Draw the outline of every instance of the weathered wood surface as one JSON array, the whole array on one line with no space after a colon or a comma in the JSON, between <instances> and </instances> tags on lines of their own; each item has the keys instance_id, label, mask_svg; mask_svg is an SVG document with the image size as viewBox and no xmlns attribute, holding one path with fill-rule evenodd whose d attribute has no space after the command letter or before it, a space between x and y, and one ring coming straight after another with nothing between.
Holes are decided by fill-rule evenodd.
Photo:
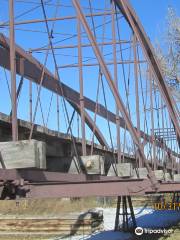
<instances>
[{"instance_id":1,"label":"weathered wood surface","mask_svg":"<svg viewBox=\"0 0 180 240\"><path fill-rule=\"evenodd\" d=\"M20 140L22 141L10 142L0 142L0 146L1 160L3 163L6 169L21 168L40 168L45 169L46 167L46 147L45 143L40 141L34 140ZM3 168L2 164L0 167Z\"/></svg>"},{"instance_id":2,"label":"weathered wood surface","mask_svg":"<svg viewBox=\"0 0 180 240\"><path fill-rule=\"evenodd\" d=\"M102 212L97 212L99 211L93 212L89 212L81 214L70 214L65 216L65 218L43 219L37 219L29 218L23 219L22 217L20 218L12 219L14 218L9 219L5 218L6 219L0 219L0 234L6 233L7 234L29 233L35 234L39 233L56 234L62 235L67 234L71 235L82 234L82 233L86 234L90 234L97 230L102 230L103 228L103 216Z\"/></svg>"},{"instance_id":3,"label":"weathered wood surface","mask_svg":"<svg viewBox=\"0 0 180 240\"><path fill-rule=\"evenodd\" d=\"M99 174L103 175L104 173L104 160L103 156L99 155L91 155L87 156L80 156L80 163L81 165L85 170L87 174ZM76 158L75 157L72 161L68 172L71 173L78 173L75 165L74 160L77 162Z\"/></svg>"},{"instance_id":4,"label":"weathered wood surface","mask_svg":"<svg viewBox=\"0 0 180 240\"><path fill-rule=\"evenodd\" d=\"M179 182L180 182L180 174L174 174L173 178L174 176L174 181Z\"/></svg>"},{"instance_id":5,"label":"weathered wood surface","mask_svg":"<svg viewBox=\"0 0 180 240\"><path fill-rule=\"evenodd\" d=\"M133 178L138 178L138 174L139 176L139 178L143 179L147 179L147 176L148 172L146 168L137 168L135 172L135 168L133 174Z\"/></svg>"},{"instance_id":6,"label":"weathered wood surface","mask_svg":"<svg viewBox=\"0 0 180 240\"><path fill-rule=\"evenodd\" d=\"M113 168L112 164L108 172L108 176L115 176L115 172L114 169L118 169L117 170L117 173L119 177L132 177L133 173L133 167L131 163L120 163L116 164L117 165L113 164L114 166L114 168Z\"/></svg>"},{"instance_id":7,"label":"weathered wood surface","mask_svg":"<svg viewBox=\"0 0 180 240\"><path fill-rule=\"evenodd\" d=\"M172 181L172 178L170 173L166 172L165 175L165 181Z\"/></svg>"},{"instance_id":8,"label":"weathered wood surface","mask_svg":"<svg viewBox=\"0 0 180 240\"><path fill-rule=\"evenodd\" d=\"M165 178L164 171L162 170L155 170L153 171L155 175L157 180L164 180Z\"/></svg>"}]
</instances>

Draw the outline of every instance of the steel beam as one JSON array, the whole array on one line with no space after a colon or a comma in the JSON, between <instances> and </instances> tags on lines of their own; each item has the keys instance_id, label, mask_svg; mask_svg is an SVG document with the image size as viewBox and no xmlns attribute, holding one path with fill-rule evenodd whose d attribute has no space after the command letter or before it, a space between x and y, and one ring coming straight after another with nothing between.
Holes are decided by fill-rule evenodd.
<instances>
[{"instance_id":1,"label":"steel beam","mask_svg":"<svg viewBox=\"0 0 180 240\"><path fill-rule=\"evenodd\" d=\"M112 17L111 15L112 21L112 29L113 49L113 53L114 71L114 80L117 90L118 88L118 80L117 57L116 39L116 35L115 20L115 13L114 15L115 6L116 5L112 4ZM121 151L120 134L120 127L119 110L117 104L116 105L116 137L117 149L118 163L122 162L121 161Z\"/></svg>"},{"instance_id":2,"label":"steel beam","mask_svg":"<svg viewBox=\"0 0 180 240\"><path fill-rule=\"evenodd\" d=\"M76 44L72 45L73 44L69 45L64 45L58 46L54 46L54 49L65 49L78 48L78 45ZM35 48L31 49L32 52L41 51L45 51L51 48L47 47L38 47L40 48ZM111 45L113 44L113 41L109 41L111 42L98 42L99 47L100 46ZM121 44L119 43L126 44L131 43L131 41L125 40L119 40L121 41L116 41L115 44ZM87 47L91 47L91 44L87 43L88 44L82 44L81 47L83 48Z\"/></svg>"},{"instance_id":3,"label":"steel beam","mask_svg":"<svg viewBox=\"0 0 180 240\"><path fill-rule=\"evenodd\" d=\"M73 0L73 4L76 10L77 14L80 19L89 39L92 45L95 54L101 68L101 70L105 77L108 83L112 93L114 96L117 105L119 110L122 114L131 135L138 149L138 152L140 156L144 162L144 164L147 169L152 185L155 189L158 188L158 184L155 176L150 167L145 155L143 151L143 147L138 136L137 132L133 126L133 125L126 109L121 98L113 80L109 71L104 61L104 59L99 49L94 36L93 35L84 15L81 8L79 3L77 0Z\"/></svg>"},{"instance_id":4,"label":"steel beam","mask_svg":"<svg viewBox=\"0 0 180 240\"><path fill-rule=\"evenodd\" d=\"M43 66L40 62L16 44L15 46L16 54L16 73L20 75L24 75L24 78L29 79L29 80L38 84L40 83L40 77L42 72ZM0 47L0 66L10 70L10 66L9 61L10 63L9 50L10 46L9 39L2 34L0 34L0 45L3 47ZM56 77L45 67L44 81L43 79L43 86L49 90L61 96L62 95L59 84ZM80 96L79 93L74 90L61 82L65 98L69 101L69 102L76 110L80 115L80 109L79 100ZM116 123L116 114L109 111L107 112L104 106L100 104L97 104L97 114L103 118L107 119L107 115L110 122ZM90 99L84 96L84 107L90 111L95 112L96 107L96 103ZM99 142L104 146L108 146L108 145L103 137L102 133L98 129L96 125L96 130L95 134ZM93 130L93 121L85 110L85 120L89 127ZM141 131L140 133L142 138L148 142L152 142L151 136ZM125 129L125 122L123 118L119 117L120 126ZM22 72L20 65L21 59L24 59L24 69ZM156 146L162 147L161 141L156 141ZM177 155L175 152L172 154Z\"/></svg>"},{"instance_id":5,"label":"steel beam","mask_svg":"<svg viewBox=\"0 0 180 240\"><path fill-rule=\"evenodd\" d=\"M85 123L84 106L84 85L82 61L82 49L81 44L82 46L81 31L81 23L79 19L77 17L77 23L78 47L78 60L79 78L80 94L80 98L81 120L81 125L82 143L82 153L84 157L86 154L86 140L85 127Z\"/></svg>"},{"instance_id":6,"label":"steel beam","mask_svg":"<svg viewBox=\"0 0 180 240\"><path fill-rule=\"evenodd\" d=\"M151 134L153 143L152 150L153 150L152 163L154 167L154 170L156 170L156 161L157 163L156 154L155 138L154 129L154 108L153 93L156 94L153 91L153 81L151 71L149 68L149 88L150 92L149 90L150 98L150 105L151 121Z\"/></svg>"},{"instance_id":7,"label":"steel beam","mask_svg":"<svg viewBox=\"0 0 180 240\"><path fill-rule=\"evenodd\" d=\"M62 96L62 92L61 89L60 84L55 76L46 68L34 58L29 54L26 53L23 49L16 45L16 72L21 75L24 74L24 77L38 84L40 84L40 82L42 70L44 67L44 78L42 82L42 86L53 92L54 92ZM10 46L9 39L4 36L5 35L0 34L0 44L5 48L0 48L0 66L2 66L10 70L9 59L9 50ZM62 83L63 92L64 96L66 99L78 112L80 115L80 106L79 101L80 97L79 93L73 90L73 89ZM95 134L100 144L108 148L108 145L105 139L96 124L95 129ZM92 129L94 124L93 121L89 115L85 110L85 117L87 125ZM88 109L86 106L90 105L90 107L93 111L93 105L95 108L95 103L87 98L85 98L85 107ZM24 59L24 69L23 73L22 73L20 65L21 59ZM102 110L106 111L105 109Z\"/></svg>"},{"instance_id":8,"label":"steel beam","mask_svg":"<svg viewBox=\"0 0 180 240\"><path fill-rule=\"evenodd\" d=\"M138 77L138 67L137 50L137 43L136 38L137 37L133 36L133 44L134 60L134 68L135 84L135 88L136 104L136 110L137 126L137 132L139 139L140 137L140 118L139 101L139 86L138 82L139 84ZM138 163L139 163L139 167L142 167L142 160L140 157Z\"/></svg>"},{"instance_id":9,"label":"steel beam","mask_svg":"<svg viewBox=\"0 0 180 240\"><path fill-rule=\"evenodd\" d=\"M18 22L15 22L14 25L23 25L30 24L43 23L47 20L43 19L34 19L30 20L26 20ZM76 16L65 16L63 17L47 18L48 23L49 22L54 21L52 22L57 21L71 20L76 19ZM93 13L94 18L95 17L107 15L111 15L111 11L108 11L104 12L99 12ZM3 27L10 26L10 23L4 22L6 23L1 23L0 25L1 29ZM86 17L92 17L92 14L86 14ZM119 12L116 13L119 14Z\"/></svg>"},{"instance_id":10,"label":"steel beam","mask_svg":"<svg viewBox=\"0 0 180 240\"><path fill-rule=\"evenodd\" d=\"M11 79L11 96L12 114L12 139L13 141L17 141L18 139L18 133L17 114L17 103L16 84L16 61L15 48L14 23L14 2L13 0L9 0L9 7L10 25L10 61Z\"/></svg>"},{"instance_id":11,"label":"steel beam","mask_svg":"<svg viewBox=\"0 0 180 240\"><path fill-rule=\"evenodd\" d=\"M0 183L1 189L7 181L11 180L11 183L22 191L23 189L26 190L26 197L31 198L44 198L67 197L82 197L99 196L103 197L108 196L138 196L148 194L152 194L156 192L152 189L151 182L147 179L122 179L117 177L97 176L89 176L92 178L88 179L86 178L88 177L82 174L77 175L73 174L53 173L49 172L32 170L0 170ZM159 184L158 193L173 192L180 192L180 182L163 182Z\"/></svg>"},{"instance_id":12,"label":"steel beam","mask_svg":"<svg viewBox=\"0 0 180 240\"><path fill-rule=\"evenodd\" d=\"M134 10L131 6L128 0L113 0L118 7L119 9L125 17L135 34L141 45L147 60L150 66L155 77L156 83L161 94L165 102L171 118L173 124L176 132L178 142L180 148L180 129L178 117L178 113L176 111L175 102L172 97L168 88L165 83L160 65L157 59L156 60L156 55L152 45L139 19Z\"/></svg>"},{"instance_id":13,"label":"steel beam","mask_svg":"<svg viewBox=\"0 0 180 240\"><path fill-rule=\"evenodd\" d=\"M48 183L38 184L31 184L27 185L30 191L28 192L27 197L35 198L54 197L79 197L100 196L115 196L140 195L144 195L147 190L152 191L152 188L150 186L150 181L146 180L127 180L123 181L123 180L110 181L106 180L107 181L96 181L80 182L62 183L52 184Z\"/></svg>"},{"instance_id":14,"label":"steel beam","mask_svg":"<svg viewBox=\"0 0 180 240\"><path fill-rule=\"evenodd\" d=\"M71 68L78 67L80 66L77 64L68 64L64 65L61 65L57 67L61 69L67 68ZM99 66L99 63L95 63L96 62L92 63L85 63L81 65L84 67L90 67ZM134 64L134 61L129 60L126 60L122 61L117 61L117 64ZM108 62L110 61L106 62L106 65L114 65L114 61L112 61ZM148 63L145 61L141 60L136 62L140 64L141 62L142 64L144 63Z\"/></svg>"},{"instance_id":15,"label":"steel beam","mask_svg":"<svg viewBox=\"0 0 180 240\"><path fill-rule=\"evenodd\" d=\"M13 181L23 179L26 181L30 182L39 183L47 183L45 182L54 183L56 182L61 183L76 183L81 182L79 183L90 181L95 181L93 182L101 181L105 182L112 181L124 181L124 179L116 176L111 176L92 175L88 175L80 173L81 174L75 174L56 172L52 172L46 171L39 169L0 169L0 181L5 181L3 182L9 181Z\"/></svg>"},{"instance_id":16,"label":"steel beam","mask_svg":"<svg viewBox=\"0 0 180 240\"><path fill-rule=\"evenodd\" d=\"M97 182L95 183L85 183L87 184L80 183L72 184L50 185L32 185L31 184L29 193L26 195L29 197L35 198L54 197L80 197L99 196L103 197L110 196L114 196L125 195L123 196L132 195L144 195L147 188L147 185L140 184L140 182L137 186L133 181L133 190L132 187L132 182Z\"/></svg>"}]
</instances>

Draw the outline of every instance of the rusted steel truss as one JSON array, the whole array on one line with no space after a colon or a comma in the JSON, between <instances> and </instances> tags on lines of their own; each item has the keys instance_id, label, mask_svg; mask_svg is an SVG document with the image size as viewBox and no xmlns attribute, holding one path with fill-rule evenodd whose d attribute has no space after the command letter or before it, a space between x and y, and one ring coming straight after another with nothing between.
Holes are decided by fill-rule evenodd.
<instances>
[{"instance_id":1,"label":"rusted steel truss","mask_svg":"<svg viewBox=\"0 0 180 240\"><path fill-rule=\"evenodd\" d=\"M15 46L16 54L16 73L38 84L40 83L41 73L42 73L43 65L36 59L16 44ZM10 46L9 39L2 34L0 34L0 45L2 46L0 49L0 66L10 70L10 66L9 62L10 62L9 52ZM58 93L56 94L62 95L58 80L46 67L44 72L44 78L42 84L42 86L53 92ZM68 102L72 105L75 109L80 115L80 104L79 100L80 98L80 94L65 84L61 83L62 85L64 96ZM107 113L104 106L100 104L97 104L97 114L102 117L106 119L108 116L108 120L116 124L116 114L109 111ZM90 99L84 96L84 107L92 112L96 112L96 103ZM95 128L95 135L102 146L108 147L108 145L100 130L99 130L97 126ZM85 115L85 120L89 127L93 130L94 122L86 111L84 111ZM152 137L142 131L140 131L141 138L148 142L152 142ZM120 127L125 128L125 120L119 116L119 123ZM156 141L156 145L163 148L163 144L161 142L161 138L160 141ZM177 156L176 152L172 152L173 155ZM167 148L168 151L171 152L171 150Z\"/></svg>"},{"instance_id":2,"label":"rusted steel truss","mask_svg":"<svg viewBox=\"0 0 180 240\"><path fill-rule=\"evenodd\" d=\"M94 133L101 145L109 147L101 131L90 116L85 109L89 110L112 122L117 124L117 129L120 127L127 128L136 146L136 152L138 153L140 166L144 165L148 171L149 179L145 180L139 179L124 179L113 177L111 178L103 176L73 175L30 170L0 170L0 178L3 189L2 198L6 195L6 191L15 192L16 197L22 193L26 196L33 197L66 197L107 196L126 196L153 193L154 191L163 192L180 191L180 183L161 183L157 180L150 166L144 151L144 143L149 142L171 153L173 152L166 147L164 142L161 142L162 139L154 139L140 130L140 124L138 90L138 65L140 62L137 57L136 48L136 41L138 41L143 51L151 73L155 79L158 88L165 102L173 124L179 145L180 147L180 131L178 113L173 99L168 88L165 83L159 64L155 56L154 50L139 20L131 6L127 0L112 0L121 12L127 21L134 34L134 62L127 61L128 64L134 63L134 68L136 84L136 98L137 130L133 125L132 121L124 103L122 100L117 87L117 72L114 72L114 80L112 77L107 65L112 63L106 63L103 55L96 40L95 32L93 34L87 21L86 17L92 17L92 14L84 15L79 0L71 0L78 16L73 16L73 19L78 18L78 63L79 71L80 93L59 81L58 65L55 61L57 75L52 74L48 69L20 47L15 44L14 31L13 0L9 0L10 12L10 20L9 24L10 30L10 40L0 33L0 66L12 71L11 72L11 90L12 112L12 136L13 141L18 140L17 109L16 73L42 86L66 99L71 105L81 116L82 137L83 155L86 155L85 126L85 122ZM83 91L83 73L82 69L84 65L82 59L81 26L83 26L96 56L98 63L100 72L105 77L116 102L116 114L109 111L103 106L84 96ZM114 50L114 65L120 63L116 60L116 56L115 42L116 44L115 30L111 27L114 34L113 38ZM49 19L39 20L34 22L45 21L48 29L47 23ZM154 156L154 169L156 169L156 161ZM112 13L105 13L109 15L113 13L117 9L113 9ZM123 118L118 115L121 111ZM20 24L25 24L29 22L21 22ZM120 132L117 138L120 139ZM140 141L143 137L144 142ZM125 61L120 62L125 64ZM43 8L43 1L41 2ZM55 18L53 21L59 19Z\"/></svg>"},{"instance_id":3,"label":"rusted steel truss","mask_svg":"<svg viewBox=\"0 0 180 240\"><path fill-rule=\"evenodd\" d=\"M149 177L154 188L157 188L157 183L156 178L150 167L143 150L143 147L138 136L137 132L133 126L132 122L124 104L120 96L115 84L109 71L106 65L103 57L97 44L95 37L92 32L89 26L83 13L80 5L78 1L77 0L73 0L73 3L76 9L77 14L80 19L83 26L92 45L95 54L102 72L104 75L107 81L112 93L114 96L117 106L123 117L126 123L128 129L137 147L137 150L140 157L143 161L144 164L147 169Z\"/></svg>"},{"instance_id":4,"label":"rusted steel truss","mask_svg":"<svg viewBox=\"0 0 180 240\"><path fill-rule=\"evenodd\" d=\"M40 82L42 70L44 68L42 64L40 63L33 57L29 54L26 53L23 49L16 45L15 50L16 48L16 70L17 74L24 75L24 77L36 83L40 84ZM44 73L44 78L42 82L42 86L53 92L54 92L62 96L60 85L57 78L45 68ZM5 68L10 70L9 59L10 61L9 54L10 45L9 43L9 39L4 36L5 35L0 34L0 45L4 47L5 48L0 48L0 65L4 67ZM73 89L62 83L63 92L64 96L69 103L75 108L78 113L80 113L80 106L79 101L80 97L79 93L73 90ZM95 134L99 142L104 146L108 147L108 145L100 130L99 130L97 126L95 128ZM85 116L85 120L88 125L92 130L93 128L94 122L86 111L84 111ZM95 109L95 103L89 99L85 98L85 107L90 110ZM102 110L105 112L105 109ZM21 60L23 59L24 61Z\"/></svg>"},{"instance_id":5,"label":"rusted steel truss","mask_svg":"<svg viewBox=\"0 0 180 240\"><path fill-rule=\"evenodd\" d=\"M128 0L113 0L125 17L140 43L142 47L147 60L155 77L156 82L159 90L163 97L169 112L172 121L176 132L178 142L180 148L180 129L178 117L178 113L176 112L175 103L172 97L168 88L165 83L161 69L161 68L156 58L156 55L152 45L147 36L142 25L135 12L131 6Z\"/></svg>"},{"instance_id":6,"label":"rusted steel truss","mask_svg":"<svg viewBox=\"0 0 180 240\"><path fill-rule=\"evenodd\" d=\"M154 193L151 182L147 179L124 179L117 177L111 177L94 175L74 174L67 174L54 172L50 172L38 170L0 170L0 176L1 198L10 197L28 197L32 198L63 197L78 197L101 196L125 196L142 195L147 194ZM173 192L180 192L180 182L159 182L158 193Z\"/></svg>"}]
</instances>

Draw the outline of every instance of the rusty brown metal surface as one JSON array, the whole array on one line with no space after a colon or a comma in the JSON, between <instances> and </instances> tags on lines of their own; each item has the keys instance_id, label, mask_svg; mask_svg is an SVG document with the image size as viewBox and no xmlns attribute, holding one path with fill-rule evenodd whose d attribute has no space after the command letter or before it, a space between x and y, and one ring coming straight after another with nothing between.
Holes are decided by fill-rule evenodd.
<instances>
[{"instance_id":1,"label":"rusty brown metal surface","mask_svg":"<svg viewBox=\"0 0 180 240\"><path fill-rule=\"evenodd\" d=\"M129 115L123 102L116 87L114 82L108 69L106 65L103 57L100 51L96 42L96 40L92 33L80 6L79 2L77 0L73 0L73 3L76 9L78 15L91 43L95 54L101 68L101 70L105 77L111 90L112 94L113 94L116 101L117 106L123 117L126 122L127 127L138 149L138 154L139 152L140 157L143 161L145 166L146 167L153 187L155 188L157 187L157 183L156 178L150 167L143 150L143 148L137 133L133 125Z\"/></svg>"},{"instance_id":2,"label":"rusty brown metal surface","mask_svg":"<svg viewBox=\"0 0 180 240\"><path fill-rule=\"evenodd\" d=\"M0 180L4 181L8 181L17 180L23 179L30 182L46 182L44 181L51 182L76 182L95 181L116 181L122 179L118 177L109 177L98 175L92 175L78 174L74 174L55 172L50 172L37 169L33 170L27 169L18 169L20 170L14 169L0 169Z\"/></svg>"},{"instance_id":3,"label":"rusty brown metal surface","mask_svg":"<svg viewBox=\"0 0 180 240\"><path fill-rule=\"evenodd\" d=\"M104 181L106 182L97 181L99 182L77 183L51 185L45 184L47 185L30 185L30 191L27 196L34 198L39 197L37 198L52 196L50 197L55 197L59 196L64 197L78 197L99 196L108 196L139 195L145 194L145 192L148 188L150 186L150 182L148 181L136 181L138 182L133 181L133 187L132 185L132 181L129 181L125 180L127 181L112 182Z\"/></svg>"},{"instance_id":4,"label":"rusty brown metal surface","mask_svg":"<svg viewBox=\"0 0 180 240\"><path fill-rule=\"evenodd\" d=\"M158 190L154 191L152 187L151 181L148 179L135 179L115 177L111 177L96 175L74 174L69 174L54 172L50 172L39 170L16 170L14 169L10 170L0 169L0 182L1 188L7 182L11 182L16 186L20 187L20 189L26 189L27 193L26 197L34 198L38 198L71 197L78 197L101 196L126 196L141 195L155 193L176 192L180 192L180 182L158 182Z\"/></svg>"},{"instance_id":5,"label":"rusty brown metal surface","mask_svg":"<svg viewBox=\"0 0 180 240\"><path fill-rule=\"evenodd\" d=\"M17 141L18 139L18 133L17 114L17 103L16 84L16 68L15 49L15 40L14 21L14 2L15 1L11 0L9 2L9 6L10 24L10 62L11 80L11 97L12 115L12 139L13 141Z\"/></svg>"},{"instance_id":6,"label":"rusty brown metal surface","mask_svg":"<svg viewBox=\"0 0 180 240\"><path fill-rule=\"evenodd\" d=\"M84 157L86 154L86 139L85 126L85 122L84 105L84 81L83 74L82 57L82 46L81 48L82 42L81 35L82 33L81 24L79 19L77 19L77 23L78 41L78 61L79 77L80 95L80 108L81 120L81 124L82 142L82 152Z\"/></svg>"},{"instance_id":7,"label":"rusty brown metal surface","mask_svg":"<svg viewBox=\"0 0 180 240\"><path fill-rule=\"evenodd\" d=\"M180 145L180 131L179 120L178 115L176 111L176 107L174 106L175 102L174 102L169 90L165 83L160 65L157 59L156 60L156 55L152 45L139 19L134 10L131 6L128 0L114 0L115 3L121 11L125 17L135 34L141 45L147 60L155 77L156 82L158 86L158 88L163 97L166 104L173 123L174 127L176 131L177 139L179 143L179 147Z\"/></svg>"},{"instance_id":8,"label":"rusty brown metal surface","mask_svg":"<svg viewBox=\"0 0 180 240\"><path fill-rule=\"evenodd\" d=\"M45 22L45 20L43 19L33 19L31 20L30 20L15 22L14 25L18 25L33 24ZM78 17L76 16L66 16L62 17L48 18L47 19L48 22L55 21L59 21L70 20L75 19ZM111 15L111 12L109 11L105 11L107 12L98 12L91 14L86 14L86 17L90 17L94 16L95 17L100 16ZM1 23L0 26L1 27L5 26L9 26L9 25L6 21L5 23Z\"/></svg>"},{"instance_id":9,"label":"rusty brown metal surface","mask_svg":"<svg viewBox=\"0 0 180 240\"><path fill-rule=\"evenodd\" d=\"M151 182L148 180L139 179L139 180L132 179L130 180L124 179L126 180L118 179L116 180L108 179L109 177L106 177L107 179L101 180L94 180L63 182L31 182L31 183L24 181L15 181L12 183L21 188L19 189L23 189L27 191L26 197L31 198L45 198L68 197L84 197L97 196L101 197L110 196L139 196L147 194L160 193L180 192L180 182L164 183L158 183L159 186L158 191L154 191L151 186ZM1 184L2 187L2 181Z\"/></svg>"},{"instance_id":10,"label":"rusty brown metal surface","mask_svg":"<svg viewBox=\"0 0 180 240\"><path fill-rule=\"evenodd\" d=\"M165 193L170 192L168 193L175 192L180 192L180 182L162 182L159 187L159 188L158 192L163 193Z\"/></svg>"},{"instance_id":11,"label":"rusty brown metal surface","mask_svg":"<svg viewBox=\"0 0 180 240\"><path fill-rule=\"evenodd\" d=\"M84 14L79 0L72 0L76 12L76 16L70 16L48 19L45 10L43 1L41 0L41 5L45 19L30 20L14 23L14 11L13 0L9 0L9 11L10 18L9 23L5 25L10 27L10 40L0 33L0 66L1 66L11 71L11 90L12 112L12 137L13 141L18 140L17 103L16 80L16 73L25 78L42 86L62 97L64 103L70 130L73 137L69 120L69 115L66 108L65 99L69 102L74 109L81 115L82 143L83 155L86 155L85 121L97 138L102 146L109 147L99 127L94 126L95 122L85 110L85 108L116 124L117 130L118 160L121 161L120 138L119 127L127 128L137 149L134 149L135 154L138 153L140 167L142 164L147 168L148 174L148 179L135 179L81 174L77 175L64 173L52 172L36 170L15 170L0 169L0 185L3 189L2 194L2 200L8 193L12 198L18 196L35 197L77 197L100 196L125 196L142 195L150 193L180 192L180 182L161 182L157 180L151 168L158 169L159 165L156 152L154 152L151 164L148 160L147 154L144 149L145 143L149 142L153 144L153 148L160 147L167 152L167 162L171 161L170 166L172 173L179 163L172 156L172 151L166 145L159 136L156 140L153 132L151 137L140 130L141 123L139 114L138 71L138 64L145 61L138 60L138 53L136 48L138 40L146 58L146 61L149 65L149 72L153 74L150 80L152 93L152 84L151 80L155 78L156 85L162 96L166 105L177 136L177 140L180 147L180 132L178 110L168 88L165 83L160 66L157 60L152 46L135 12L131 6L128 0L113 0L114 3L122 13L128 23L134 34L134 60L117 61L116 56L115 16L114 11L117 9L112 7L109 13ZM51 49L57 74L52 74L46 67L25 51L15 43L14 32L14 25L27 24L45 21L49 42L48 52ZM75 19L78 18L78 45L68 45L68 48L78 47L78 64L71 64L62 66L58 66L55 56L54 49L47 21ZM116 107L116 114L109 111L103 105L99 104L84 96L83 89L83 66L93 66L98 66L101 73L106 79L115 101ZM137 128L134 127L132 119L119 93L118 86L117 66L119 63L123 65L133 63L135 79ZM98 43L95 35L92 31L86 17L101 16L106 15L112 15L113 62L105 62L105 58L99 48L102 43ZM74 90L61 82L58 70L58 68L79 67L79 73L80 93ZM85 44L85 48L91 46L95 54L97 62L86 64L83 63L82 53L81 30L81 23L89 39L90 44ZM151 94L151 120L152 130L154 133L154 123L152 96ZM114 79L112 78L111 73L107 66L112 64L114 65ZM30 100L30 118L33 125L34 117L32 120L32 103ZM74 138L71 139L75 147L75 154L78 160ZM119 39L120 43L127 43L124 41ZM161 166L167 170L169 166ZM118 117L120 112L123 117ZM111 152L115 152L112 146ZM32 93L30 88L30 99ZM179 157L178 153L173 154Z\"/></svg>"},{"instance_id":12,"label":"rusty brown metal surface","mask_svg":"<svg viewBox=\"0 0 180 240\"><path fill-rule=\"evenodd\" d=\"M21 48L16 45L16 69L17 73L21 75L22 74L20 66L20 59L25 59L24 62L24 77L30 80L39 84L40 84L41 75L43 67L44 66L40 63L34 58L29 54L28 54ZM53 92L57 93L61 96L62 96L62 92L59 83L52 73L51 73L46 69L48 68L44 68L44 80L43 78L42 86L48 89ZM66 85L62 83L61 83L63 90L64 97L65 97L67 101L69 101L71 105L75 108L78 113L80 113L80 106L79 101L80 97L79 93L74 90ZM0 65L8 69L10 69L9 62L9 42L8 38L7 38L1 34L0 37L0 43L7 49L0 48ZM100 131L96 125L95 128L95 134L100 143L104 146L108 147L108 145L103 135ZM95 104L92 100L85 98L84 97L85 106L87 109L92 110L95 108ZM84 111L85 117L86 122L91 129L94 124L93 121L89 115L86 111ZM102 107L105 116L105 110L103 106Z\"/></svg>"},{"instance_id":13,"label":"rusty brown metal surface","mask_svg":"<svg viewBox=\"0 0 180 240\"><path fill-rule=\"evenodd\" d=\"M24 77L30 80L39 84L41 74L43 67L43 65L33 57L17 45L15 46L16 52L16 70L17 74L22 75L24 74ZM9 59L9 39L2 34L0 34L0 44L4 48L0 48L0 66L10 70ZM56 93L62 95L59 84L57 80L53 74L45 67L44 81L43 79L43 86L51 91ZM68 86L62 83L63 93L64 91L64 96L76 110L80 114L80 106L79 104L80 94ZM109 111L107 113L105 107L100 104L97 104L97 114L102 117L106 119L108 115L108 120L116 124L116 114ZM84 107L92 112L96 112L96 103L90 99L84 96ZM104 146L108 146L107 142L100 131L96 125L95 134L100 143ZM93 121L85 110L85 120L89 127L93 130ZM152 143L152 137L142 131L140 131L141 137L147 141ZM119 123L122 128L125 128L125 122L123 118L119 116ZM20 65L20 59L24 59L24 68L22 72ZM156 145L160 147L165 147L160 141L156 141ZM169 149L170 153L172 151ZM175 154L177 153L172 153Z\"/></svg>"}]
</instances>

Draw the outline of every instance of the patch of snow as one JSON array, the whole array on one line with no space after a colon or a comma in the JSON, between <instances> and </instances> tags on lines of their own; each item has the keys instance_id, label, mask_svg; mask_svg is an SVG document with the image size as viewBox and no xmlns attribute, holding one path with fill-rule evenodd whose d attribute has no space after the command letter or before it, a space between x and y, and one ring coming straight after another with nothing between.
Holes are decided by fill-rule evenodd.
<instances>
[{"instance_id":1,"label":"patch of snow","mask_svg":"<svg viewBox=\"0 0 180 240\"><path fill-rule=\"evenodd\" d=\"M134 208L134 211L136 219L137 225L138 227L147 228L156 228L154 229L163 228L167 228L178 223L180 220L180 213L179 211L167 210L155 210L151 208L147 208L145 207L143 208ZM66 237L60 238L56 238L56 240L64 239L65 240L127 240L134 239L133 234L121 232L113 232L114 226L116 212L116 208L109 208L101 209L103 208L97 210L103 210L104 220L104 231L100 232L97 232L90 236L75 236L64 238ZM129 213L129 208L128 211Z\"/></svg>"},{"instance_id":2,"label":"patch of snow","mask_svg":"<svg viewBox=\"0 0 180 240\"><path fill-rule=\"evenodd\" d=\"M169 210L156 210L149 208L141 212L136 212L136 218L137 226L143 227L146 228L166 228L171 226L174 225L180 221L180 213L179 211Z\"/></svg>"}]
</instances>

